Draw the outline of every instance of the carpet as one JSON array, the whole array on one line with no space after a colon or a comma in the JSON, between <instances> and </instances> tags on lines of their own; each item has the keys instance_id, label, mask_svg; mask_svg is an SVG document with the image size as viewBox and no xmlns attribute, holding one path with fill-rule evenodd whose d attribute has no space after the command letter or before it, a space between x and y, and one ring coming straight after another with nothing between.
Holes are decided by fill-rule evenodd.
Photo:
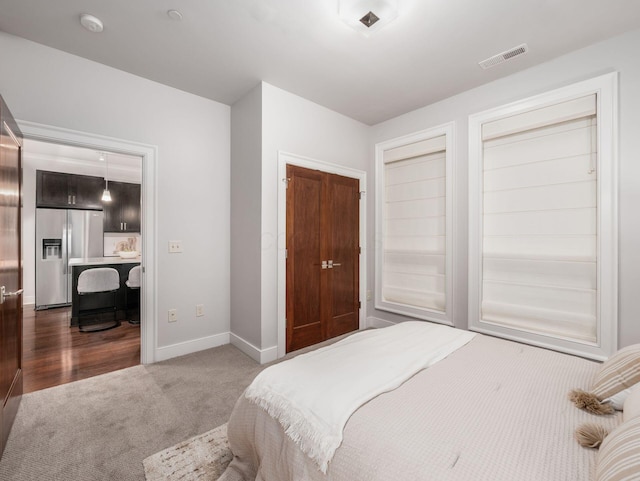
<instances>
[{"instance_id":1,"label":"carpet","mask_svg":"<svg viewBox=\"0 0 640 481\"><path fill-rule=\"evenodd\" d=\"M229 447L227 436L227 423L221 426L173 446L146 458L143 462L146 481L179 481L217 480L227 467L233 456Z\"/></svg>"},{"instance_id":2,"label":"carpet","mask_svg":"<svg viewBox=\"0 0 640 481\"><path fill-rule=\"evenodd\" d=\"M145 481L143 460L157 452L219 426L227 421L238 398L262 367L230 344L150 365L137 366L24 395L0 465L0 481Z\"/></svg>"},{"instance_id":3,"label":"carpet","mask_svg":"<svg viewBox=\"0 0 640 481\"><path fill-rule=\"evenodd\" d=\"M143 460L167 447L212 429L227 421L238 398L253 379L266 365L261 366L230 344L149 365L137 366L24 395L0 463L0 481L103 481L107 480L130 481L145 481ZM314 348L308 348L287 354L287 358ZM313 347L321 347L340 338Z\"/></svg>"}]
</instances>

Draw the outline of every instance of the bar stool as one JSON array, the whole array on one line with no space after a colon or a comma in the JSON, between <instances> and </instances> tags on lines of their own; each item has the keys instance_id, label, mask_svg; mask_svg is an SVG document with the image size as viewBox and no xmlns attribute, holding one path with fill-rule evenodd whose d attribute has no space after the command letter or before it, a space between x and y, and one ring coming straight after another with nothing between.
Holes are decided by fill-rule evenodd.
<instances>
[{"instance_id":1,"label":"bar stool","mask_svg":"<svg viewBox=\"0 0 640 481\"><path fill-rule=\"evenodd\" d=\"M129 302L128 297L130 291L135 291L137 295L137 303L138 319L129 319L129 323L133 325L140 325L139 310L139 298L141 282L141 266L138 265L132 268L129 272L127 281L125 283L127 287L126 296L127 298L125 302L128 317L129 306Z\"/></svg>"},{"instance_id":2,"label":"bar stool","mask_svg":"<svg viewBox=\"0 0 640 481\"><path fill-rule=\"evenodd\" d=\"M91 268L81 272L78 278L77 285L77 289L79 297L78 324L80 332L95 332L119 327L120 323L117 319L117 294L120 287L120 279L118 271L112 268ZM99 316L109 312L113 313L113 320L105 321L101 320ZM88 324L83 324L83 317L96 319L99 321Z\"/></svg>"}]
</instances>

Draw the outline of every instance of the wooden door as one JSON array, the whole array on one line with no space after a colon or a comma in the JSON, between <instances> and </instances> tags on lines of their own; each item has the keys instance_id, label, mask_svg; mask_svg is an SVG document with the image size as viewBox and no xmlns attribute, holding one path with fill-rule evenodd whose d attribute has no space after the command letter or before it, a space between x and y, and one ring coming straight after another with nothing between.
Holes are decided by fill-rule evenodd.
<instances>
[{"instance_id":1,"label":"wooden door","mask_svg":"<svg viewBox=\"0 0 640 481\"><path fill-rule=\"evenodd\" d=\"M20 212L21 204L21 134L2 97L0 97L0 189L2 193L0 205L0 266L0 287L3 291L0 295L0 400L1 404L0 419L0 456L3 451L16 414L22 393L22 299L21 224Z\"/></svg>"},{"instance_id":2,"label":"wooden door","mask_svg":"<svg viewBox=\"0 0 640 481\"><path fill-rule=\"evenodd\" d=\"M287 317L286 335L288 352L358 329L359 325L359 183L356 179L288 165L287 214L286 236L287 240L286 307Z\"/></svg>"}]
</instances>

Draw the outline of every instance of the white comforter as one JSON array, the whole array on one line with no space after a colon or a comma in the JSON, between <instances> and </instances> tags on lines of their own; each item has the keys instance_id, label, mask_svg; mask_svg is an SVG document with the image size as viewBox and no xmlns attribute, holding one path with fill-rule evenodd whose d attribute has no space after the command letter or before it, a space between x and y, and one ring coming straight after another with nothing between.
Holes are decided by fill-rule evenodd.
<instances>
[{"instance_id":1,"label":"white comforter","mask_svg":"<svg viewBox=\"0 0 640 481\"><path fill-rule=\"evenodd\" d=\"M335 451L341 445L344 426L355 410L379 394L393 390L421 370L441 360L470 341L475 334L470 332L418 321L400 323L388 328L361 332L332 345L294 358L286 362L272 366L261 373L245 392L245 397L263 408L283 426L287 435L315 462L324 474Z\"/></svg>"},{"instance_id":2,"label":"white comforter","mask_svg":"<svg viewBox=\"0 0 640 481\"><path fill-rule=\"evenodd\" d=\"M479 334L467 344L436 364L419 372L396 389L379 395L359 408L350 418L345 426L342 443L335 453L326 474L321 473L316 464L285 434L281 425L264 410L243 396L239 399L229 421L229 440L234 458L220 481L499 481L586 481L594 478L597 450L581 448L572 435L581 423L594 422L612 431L621 421L621 413L610 416L596 416L576 408L568 399L567 393L576 387L588 389L601 364L576 357Z\"/></svg>"}]
</instances>

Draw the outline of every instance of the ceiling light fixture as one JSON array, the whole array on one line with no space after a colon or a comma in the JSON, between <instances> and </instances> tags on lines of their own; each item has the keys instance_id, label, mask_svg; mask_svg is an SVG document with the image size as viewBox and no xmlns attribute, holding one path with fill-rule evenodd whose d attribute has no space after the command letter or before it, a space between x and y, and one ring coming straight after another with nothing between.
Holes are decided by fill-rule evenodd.
<instances>
[{"instance_id":1,"label":"ceiling light fixture","mask_svg":"<svg viewBox=\"0 0 640 481\"><path fill-rule=\"evenodd\" d=\"M347 24L356 30L366 35L373 32L381 29L395 19L398 15L398 0L339 0L338 15Z\"/></svg>"},{"instance_id":2,"label":"ceiling light fixture","mask_svg":"<svg viewBox=\"0 0 640 481\"><path fill-rule=\"evenodd\" d=\"M102 32L104 28L101 20L96 17L92 15L86 14L80 14L80 22L83 27L87 30L93 33L98 33Z\"/></svg>"},{"instance_id":3,"label":"ceiling light fixture","mask_svg":"<svg viewBox=\"0 0 640 481\"><path fill-rule=\"evenodd\" d=\"M104 160L106 164L105 186L101 199L104 202L111 202L112 198L108 187L108 163L107 154L105 153L100 153L100 160Z\"/></svg>"}]
</instances>

